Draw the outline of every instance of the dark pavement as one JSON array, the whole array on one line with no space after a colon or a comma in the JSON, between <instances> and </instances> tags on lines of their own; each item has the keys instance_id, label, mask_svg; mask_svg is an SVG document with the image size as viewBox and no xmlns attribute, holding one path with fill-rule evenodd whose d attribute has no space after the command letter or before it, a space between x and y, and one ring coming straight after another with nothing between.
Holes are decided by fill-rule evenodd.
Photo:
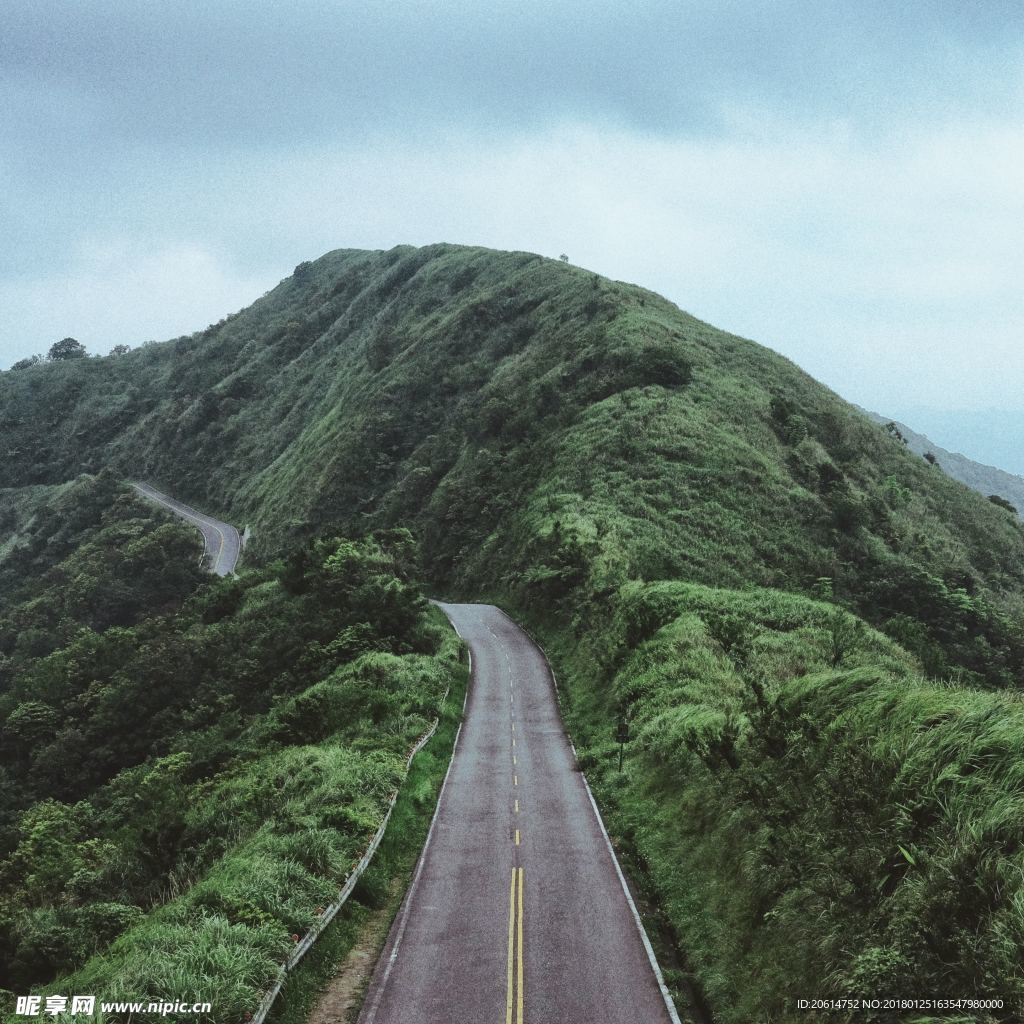
<instances>
[{"instance_id":1,"label":"dark pavement","mask_svg":"<svg viewBox=\"0 0 1024 1024\"><path fill-rule=\"evenodd\" d=\"M144 483L133 483L133 487L146 498L165 507L198 528L203 535L205 546L204 557L211 571L219 576L227 576L233 573L241 551L241 539L235 527L200 512Z\"/></svg>"},{"instance_id":2,"label":"dark pavement","mask_svg":"<svg viewBox=\"0 0 1024 1024\"><path fill-rule=\"evenodd\" d=\"M562 727L551 677L544 657L528 636L497 608L481 605L441 605L471 648L473 672L465 719L429 838L370 985L359 1021L363 1024L664 1024L673 1020L605 836Z\"/></svg>"}]
</instances>

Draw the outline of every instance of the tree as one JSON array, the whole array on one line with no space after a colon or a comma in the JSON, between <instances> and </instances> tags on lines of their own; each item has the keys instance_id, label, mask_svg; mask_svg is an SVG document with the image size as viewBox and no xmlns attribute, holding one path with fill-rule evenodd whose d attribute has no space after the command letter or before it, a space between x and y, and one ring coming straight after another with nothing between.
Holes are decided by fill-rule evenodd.
<instances>
[{"instance_id":1,"label":"tree","mask_svg":"<svg viewBox=\"0 0 1024 1024\"><path fill-rule=\"evenodd\" d=\"M27 756L41 742L51 739L57 729L57 715L52 707L39 701L26 701L16 705L8 715L2 731L12 749L21 749Z\"/></svg>"},{"instance_id":2,"label":"tree","mask_svg":"<svg viewBox=\"0 0 1024 1024\"><path fill-rule=\"evenodd\" d=\"M121 356L125 355L131 351L131 347L126 344L118 344L111 349L109 354L113 356Z\"/></svg>"},{"instance_id":3,"label":"tree","mask_svg":"<svg viewBox=\"0 0 1024 1024\"><path fill-rule=\"evenodd\" d=\"M885 429L891 437L905 445L908 445L908 440L899 429L895 422L890 421L885 425Z\"/></svg>"},{"instance_id":4,"label":"tree","mask_svg":"<svg viewBox=\"0 0 1024 1024\"><path fill-rule=\"evenodd\" d=\"M937 458L932 452L928 451L923 454L923 457L929 464L933 465L937 465Z\"/></svg>"},{"instance_id":5,"label":"tree","mask_svg":"<svg viewBox=\"0 0 1024 1024\"><path fill-rule=\"evenodd\" d=\"M792 416L797 413L797 408L791 400L779 393L774 393L771 398L769 406L771 418L776 423L782 425Z\"/></svg>"},{"instance_id":6,"label":"tree","mask_svg":"<svg viewBox=\"0 0 1024 1024\"><path fill-rule=\"evenodd\" d=\"M17 361L9 368L12 370L22 370L42 362L42 356L38 355L33 355Z\"/></svg>"},{"instance_id":7,"label":"tree","mask_svg":"<svg viewBox=\"0 0 1024 1024\"><path fill-rule=\"evenodd\" d=\"M1001 496L994 494L988 495L988 500L994 504L1016 515L1018 512L1017 508L1010 502Z\"/></svg>"},{"instance_id":8,"label":"tree","mask_svg":"<svg viewBox=\"0 0 1024 1024\"><path fill-rule=\"evenodd\" d=\"M62 361L85 357L87 353L85 346L72 337L66 337L50 346L48 357L51 361Z\"/></svg>"},{"instance_id":9,"label":"tree","mask_svg":"<svg viewBox=\"0 0 1024 1024\"><path fill-rule=\"evenodd\" d=\"M563 253L559 255L559 259L563 262L567 263L569 262L569 258L567 254Z\"/></svg>"}]
</instances>

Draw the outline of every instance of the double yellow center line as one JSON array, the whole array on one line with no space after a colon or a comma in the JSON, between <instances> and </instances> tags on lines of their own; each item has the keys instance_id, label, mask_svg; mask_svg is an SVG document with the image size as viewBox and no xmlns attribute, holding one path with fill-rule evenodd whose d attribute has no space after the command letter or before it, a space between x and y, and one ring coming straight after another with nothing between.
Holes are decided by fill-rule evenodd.
<instances>
[{"instance_id":1,"label":"double yellow center line","mask_svg":"<svg viewBox=\"0 0 1024 1024\"><path fill-rule=\"evenodd\" d=\"M524 923L524 869L516 863L520 859L521 833L520 828L513 828L511 836L514 846L509 902L505 1024L524 1024L524 952L523 947ZM516 795L513 801L515 824L519 824L520 804L518 796L519 779L516 770L518 766L515 713L515 697L512 666L508 653L502 644L508 668L511 736L512 782Z\"/></svg>"},{"instance_id":2,"label":"double yellow center line","mask_svg":"<svg viewBox=\"0 0 1024 1024\"><path fill-rule=\"evenodd\" d=\"M524 968L523 945L523 867L512 867L511 879L508 937L506 1024L523 1024L524 1014Z\"/></svg>"}]
</instances>

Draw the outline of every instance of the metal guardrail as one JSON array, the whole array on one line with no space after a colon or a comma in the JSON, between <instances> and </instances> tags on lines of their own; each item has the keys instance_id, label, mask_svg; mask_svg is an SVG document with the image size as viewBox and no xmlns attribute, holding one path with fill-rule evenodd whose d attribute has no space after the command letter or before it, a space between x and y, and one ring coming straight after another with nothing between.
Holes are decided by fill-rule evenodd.
<instances>
[{"instance_id":1,"label":"metal guardrail","mask_svg":"<svg viewBox=\"0 0 1024 1024\"><path fill-rule=\"evenodd\" d=\"M327 907L307 933L296 945L279 969L276 979L259 1004L252 1016L247 1018L253 1024L263 1024L283 986L289 973L294 970L347 901L361 876L369 865L380 844L384 835L400 791L396 790L392 795L383 820L363 855L347 879L336 900ZM440 714L430 728L419 738L406 759L406 777L416 755L434 735L440 723ZM450 686L440 702L442 709L448 697Z\"/></svg>"}]
</instances>

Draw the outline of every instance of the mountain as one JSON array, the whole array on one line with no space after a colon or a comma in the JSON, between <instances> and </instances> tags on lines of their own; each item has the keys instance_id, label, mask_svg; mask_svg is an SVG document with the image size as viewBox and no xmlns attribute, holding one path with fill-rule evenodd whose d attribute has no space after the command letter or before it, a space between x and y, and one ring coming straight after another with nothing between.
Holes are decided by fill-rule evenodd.
<instances>
[{"instance_id":1,"label":"mountain","mask_svg":"<svg viewBox=\"0 0 1024 1024\"><path fill-rule=\"evenodd\" d=\"M1024 510L1024 478L997 468L974 461L961 454L948 451L935 443L931 439L900 422L892 420L866 410L861 410L870 419L882 425L893 423L911 451L922 456L929 452L936 457L937 463L948 475L985 496L996 495L1009 502L1019 514Z\"/></svg>"},{"instance_id":2,"label":"mountain","mask_svg":"<svg viewBox=\"0 0 1024 1024\"><path fill-rule=\"evenodd\" d=\"M378 252L340 250L303 265L255 304L202 332L118 356L33 366L0 375L0 495L45 494L85 473L143 479L226 520L253 525L250 564L277 577L253 587L252 608L292 573L318 573L316 537L409 529L419 541L423 573L435 595L496 599L523 618L543 638L561 679L563 713L611 828L679 958L669 983L679 989L687 976L720 1021L801 1019L794 1001L808 995L982 993L1003 998L1008 1021L1024 999L1024 825L1018 780L1024 763L1024 719L1019 694L1024 658L1024 528L1018 518L944 474L797 367L769 350L700 322L649 291L534 255L443 244ZM629 735L621 775L615 735Z\"/></svg>"},{"instance_id":3,"label":"mountain","mask_svg":"<svg viewBox=\"0 0 1024 1024\"><path fill-rule=\"evenodd\" d=\"M726 585L762 584L813 593L823 577L846 599L876 613L920 566L954 586L998 592L1024 583L1024 536L1017 525L914 457L827 389L769 350L702 324L652 293L533 255L441 245L379 252L338 251L306 265L252 306L200 333L121 356L36 366L0 376L0 486L63 483L78 473L108 467L127 477L146 479L229 520L251 522L264 555L330 526L354 532L403 522L421 532L432 580L460 593L517 583L525 572L549 593L582 572L582 551L628 578L684 578ZM878 593L878 578L895 574L887 595Z\"/></svg>"}]
</instances>

